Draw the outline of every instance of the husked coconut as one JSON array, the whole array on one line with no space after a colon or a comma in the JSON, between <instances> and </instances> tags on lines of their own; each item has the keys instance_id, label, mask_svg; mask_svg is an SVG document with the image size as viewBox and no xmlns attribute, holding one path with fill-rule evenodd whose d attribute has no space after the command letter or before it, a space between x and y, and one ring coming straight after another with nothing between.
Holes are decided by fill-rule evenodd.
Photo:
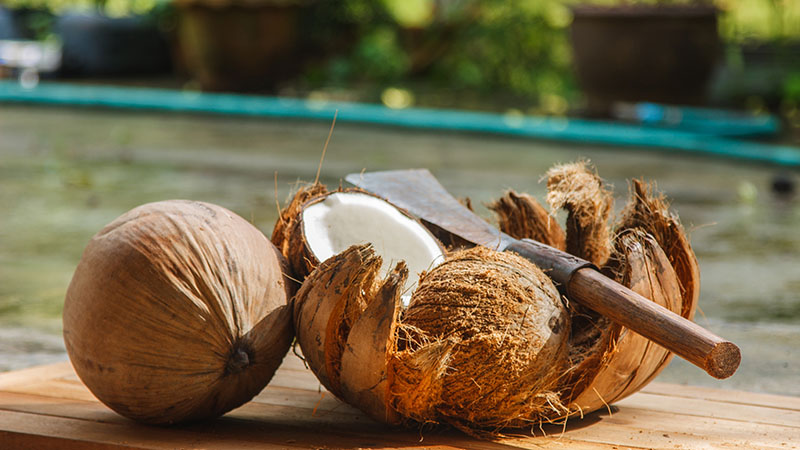
<instances>
[{"instance_id":1,"label":"husked coconut","mask_svg":"<svg viewBox=\"0 0 800 450\"><path fill-rule=\"evenodd\" d=\"M208 419L222 414L250 400L269 382L292 342L291 312L287 303L293 292L293 283L284 277L285 259L257 228L227 209L207 203L175 200L146 204L125 213L97 233L87 245L67 291L63 314L64 337L69 357L79 377L98 399L123 416L147 423L166 424Z\"/></svg>"},{"instance_id":2,"label":"husked coconut","mask_svg":"<svg viewBox=\"0 0 800 450\"><path fill-rule=\"evenodd\" d=\"M391 405L404 416L422 423L446 422L470 433L489 432L537 423L547 415L561 414L566 411L560 403L555 390L565 369L567 344L570 326L568 313L551 279L532 263L518 255L478 247L456 253L445 262L423 276L401 321L402 336L391 359Z\"/></svg>"}]
</instances>

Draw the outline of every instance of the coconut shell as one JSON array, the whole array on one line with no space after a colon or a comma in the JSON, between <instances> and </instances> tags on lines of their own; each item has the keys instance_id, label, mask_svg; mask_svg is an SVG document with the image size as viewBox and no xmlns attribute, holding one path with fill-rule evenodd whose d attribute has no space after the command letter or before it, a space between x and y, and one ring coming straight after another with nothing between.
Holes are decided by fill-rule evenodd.
<instances>
[{"instance_id":1,"label":"coconut shell","mask_svg":"<svg viewBox=\"0 0 800 450\"><path fill-rule=\"evenodd\" d=\"M494 212L498 220L498 225L502 231L517 239L532 239L563 251L566 251L566 237L564 231L551 214L533 197L525 193L518 193L510 189L499 199L489 204L488 208Z\"/></svg>"},{"instance_id":2,"label":"coconut shell","mask_svg":"<svg viewBox=\"0 0 800 450\"><path fill-rule=\"evenodd\" d=\"M64 339L69 357L79 377L98 399L122 415L142 422L166 424L214 418L248 401L268 383L288 349L292 340L291 313L286 301L294 293L284 274L285 260L259 230L227 209L206 203L176 200L147 204L129 211L98 232L87 245L67 291L63 314Z\"/></svg>"},{"instance_id":3,"label":"coconut shell","mask_svg":"<svg viewBox=\"0 0 800 450\"><path fill-rule=\"evenodd\" d=\"M457 253L423 276L402 319L401 340L391 362L394 379L392 386L392 405L403 415L420 423L446 422L468 432L518 426L540 420L544 410L558 409L558 400L553 390L564 369L564 358L569 326L568 314L551 280L536 266L515 254L498 252L480 247Z\"/></svg>"},{"instance_id":4,"label":"coconut shell","mask_svg":"<svg viewBox=\"0 0 800 450\"><path fill-rule=\"evenodd\" d=\"M547 171L547 201L553 211L566 208L568 214L566 225L566 251L593 263L600 268L605 264L611 252L611 235L608 220L613 208L613 196L597 173L584 162L578 162L556 166Z\"/></svg>"},{"instance_id":5,"label":"coconut shell","mask_svg":"<svg viewBox=\"0 0 800 450\"><path fill-rule=\"evenodd\" d=\"M273 233L273 242L279 242L284 255L288 260L295 279L303 281L321 262L312 250L305 232L305 224L303 218L303 214L306 209L320 202L324 202L330 195L339 194L358 194L376 198L388 205L392 205L381 197L357 188L341 189L334 191L328 191L319 185L312 185L306 190L301 189L285 209L286 220L282 219L276 227ZM415 218L402 209L396 208L401 214L418 224L421 231L428 234L435 240L435 236ZM444 249L438 240L437 245L444 254Z\"/></svg>"}]
</instances>

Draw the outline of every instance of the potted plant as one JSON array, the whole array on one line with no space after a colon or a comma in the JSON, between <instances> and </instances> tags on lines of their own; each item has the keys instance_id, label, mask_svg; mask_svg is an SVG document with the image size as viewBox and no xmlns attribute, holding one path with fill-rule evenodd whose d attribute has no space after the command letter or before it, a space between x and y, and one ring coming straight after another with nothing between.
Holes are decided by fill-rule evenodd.
<instances>
[{"instance_id":1,"label":"potted plant","mask_svg":"<svg viewBox=\"0 0 800 450\"><path fill-rule=\"evenodd\" d=\"M573 7L573 20L570 31L577 79L586 97L589 113L606 114L613 103L619 101L649 101L673 104L700 104L704 102L708 85L720 57L722 48L717 29L718 10L709 1L640 3L626 2L610 6L582 5Z\"/></svg>"},{"instance_id":2,"label":"potted plant","mask_svg":"<svg viewBox=\"0 0 800 450\"><path fill-rule=\"evenodd\" d=\"M269 89L277 82L295 74L303 62L297 53L300 48L301 36L299 21L303 9L311 0L174 0L178 17L178 49L182 63L189 76L195 79L203 90L231 90L235 91Z\"/></svg>"}]
</instances>

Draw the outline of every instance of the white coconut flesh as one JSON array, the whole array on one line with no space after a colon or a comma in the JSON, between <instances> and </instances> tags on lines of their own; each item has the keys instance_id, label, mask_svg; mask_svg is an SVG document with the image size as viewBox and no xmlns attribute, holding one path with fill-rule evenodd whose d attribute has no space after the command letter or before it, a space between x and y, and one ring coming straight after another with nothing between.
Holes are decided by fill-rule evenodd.
<instances>
[{"instance_id":1,"label":"white coconut flesh","mask_svg":"<svg viewBox=\"0 0 800 450\"><path fill-rule=\"evenodd\" d=\"M420 224L402 213L394 206L381 199L367 194L351 192L341 192L328 195L325 199L306 207L302 213L303 231L307 243L312 253L321 262L347 249L352 245L370 243L382 259L381 276L386 276L399 260L404 260L409 269L409 276L403 290L402 303L406 306L417 283L421 272L429 270L444 261L444 254L436 239Z\"/></svg>"}]
</instances>

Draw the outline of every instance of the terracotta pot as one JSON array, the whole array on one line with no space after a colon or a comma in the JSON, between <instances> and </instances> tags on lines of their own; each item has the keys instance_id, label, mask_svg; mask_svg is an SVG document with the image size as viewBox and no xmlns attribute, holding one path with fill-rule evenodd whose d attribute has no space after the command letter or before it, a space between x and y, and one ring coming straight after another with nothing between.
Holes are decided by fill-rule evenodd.
<instances>
[{"instance_id":1,"label":"terracotta pot","mask_svg":"<svg viewBox=\"0 0 800 450\"><path fill-rule=\"evenodd\" d=\"M707 88L722 50L717 28L717 9L708 5L672 5L662 6L640 5L626 5L611 7L585 6L573 8L574 18L571 28L571 34L577 78L587 97L589 110L596 113L607 113L612 103L618 101L649 101L676 104L700 104L704 101Z\"/></svg>"},{"instance_id":2,"label":"terracotta pot","mask_svg":"<svg viewBox=\"0 0 800 450\"><path fill-rule=\"evenodd\" d=\"M298 72L301 62L297 54L299 47L299 34L298 19L303 6L301 2L283 1L219 1L183 0L176 3L179 16L178 27L178 43L183 65L188 74L197 81L204 90L222 90L239 91L269 89L277 82Z\"/></svg>"}]
</instances>

